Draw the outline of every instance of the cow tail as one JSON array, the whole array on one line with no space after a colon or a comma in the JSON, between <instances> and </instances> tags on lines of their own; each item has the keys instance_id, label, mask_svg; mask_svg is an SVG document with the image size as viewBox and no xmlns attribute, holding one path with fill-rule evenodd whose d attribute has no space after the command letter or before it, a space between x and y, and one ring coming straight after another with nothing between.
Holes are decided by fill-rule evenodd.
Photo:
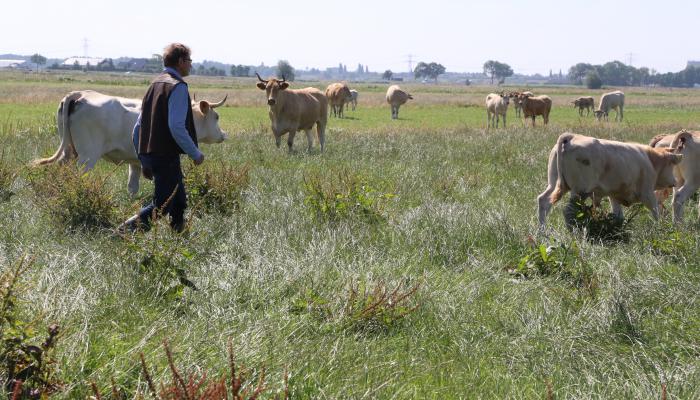
<instances>
[{"instance_id":1,"label":"cow tail","mask_svg":"<svg viewBox=\"0 0 700 400\"><path fill-rule=\"evenodd\" d=\"M662 139L668 135L665 134L660 134L655 136L650 140L649 145L651 147L655 147L658 142Z\"/></svg>"},{"instance_id":2,"label":"cow tail","mask_svg":"<svg viewBox=\"0 0 700 400\"><path fill-rule=\"evenodd\" d=\"M70 113L74 106L74 103L80 98L81 93L77 92L73 92L63 98L57 111L56 120L58 133L61 139L59 147L51 157L38 159L35 160L31 163L36 166L54 163L63 157L72 155L74 149L69 124L69 119Z\"/></svg>"},{"instance_id":3,"label":"cow tail","mask_svg":"<svg viewBox=\"0 0 700 400\"><path fill-rule=\"evenodd\" d=\"M556 155L557 173L558 176L556 185L554 190L550 196L550 200L553 205L560 200L566 190L568 190L562 171L562 159L565 148L570 142L572 138L572 134L561 134L557 141L556 147L557 151Z\"/></svg>"}]
</instances>

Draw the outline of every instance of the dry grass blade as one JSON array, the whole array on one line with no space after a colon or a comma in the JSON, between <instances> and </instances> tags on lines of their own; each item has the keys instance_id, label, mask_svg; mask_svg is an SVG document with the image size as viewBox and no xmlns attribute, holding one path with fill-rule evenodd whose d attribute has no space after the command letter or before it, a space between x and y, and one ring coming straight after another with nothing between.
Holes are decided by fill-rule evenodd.
<instances>
[{"instance_id":1,"label":"dry grass blade","mask_svg":"<svg viewBox=\"0 0 700 400\"><path fill-rule=\"evenodd\" d=\"M142 351L139 355L141 363L143 373L148 385L149 391L150 391L152 396L157 399L158 397L156 389L147 367Z\"/></svg>"}]
</instances>

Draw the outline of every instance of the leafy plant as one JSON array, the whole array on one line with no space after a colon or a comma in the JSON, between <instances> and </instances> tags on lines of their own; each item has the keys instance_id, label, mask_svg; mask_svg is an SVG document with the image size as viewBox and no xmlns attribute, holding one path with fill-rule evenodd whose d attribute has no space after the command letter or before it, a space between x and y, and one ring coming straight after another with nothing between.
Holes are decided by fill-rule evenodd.
<instances>
[{"instance_id":1,"label":"leafy plant","mask_svg":"<svg viewBox=\"0 0 700 400\"><path fill-rule=\"evenodd\" d=\"M399 283L393 290L389 290L383 282L378 283L370 289L363 280L357 285L351 285L349 291L342 314L344 326L350 329L364 331L386 330L396 325L407 315L416 310L418 306L415 301L415 296L421 284L409 286Z\"/></svg>"},{"instance_id":2,"label":"leafy plant","mask_svg":"<svg viewBox=\"0 0 700 400\"><path fill-rule=\"evenodd\" d=\"M332 315L332 311L328 300L312 289L306 289L306 291L294 300L290 308L290 311L295 314L309 313L317 317L318 319L323 320L330 318Z\"/></svg>"},{"instance_id":3,"label":"leafy plant","mask_svg":"<svg viewBox=\"0 0 700 400\"><path fill-rule=\"evenodd\" d=\"M564 214L567 227L584 232L587 239L605 243L624 242L629 240L631 223L641 210L639 206L633 207L631 212L624 218L620 218L612 213L606 213L601 207L597 207L593 204L587 204L583 201L571 201L567 204Z\"/></svg>"},{"instance_id":4,"label":"leafy plant","mask_svg":"<svg viewBox=\"0 0 700 400\"><path fill-rule=\"evenodd\" d=\"M144 234L130 235L123 236L127 243L126 257L131 265L135 265L144 276L149 285L153 285L154 293L168 300L175 301L182 300L186 289L198 290L196 285L188 278L187 273L188 265L192 263L197 252L192 249L190 241L184 236L173 232L170 228L163 229L164 219L160 219L153 224L153 228L148 234L148 239Z\"/></svg>"},{"instance_id":5,"label":"leafy plant","mask_svg":"<svg viewBox=\"0 0 700 400\"><path fill-rule=\"evenodd\" d=\"M337 221L354 217L361 217L367 221L374 222L382 219L384 202L396 196L390 193L382 193L373 187L365 178L345 172L341 172L335 177L328 178L315 173L304 177L304 187L306 194L304 202L316 218L327 221Z\"/></svg>"},{"instance_id":6,"label":"leafy plant","mask_svg":"<svg viewBox=\"0 0 700 400\"><path fill-rule=\"evenodd\" d=\"M679 262L685 259L692 254L695 248L693 237L686 234L682 234L677 231L673 231L668 234L668 237L654 237L645 242L651 247L651 250L655 255L668 257L675 262Z\"/></svg>"},{"instance_id":7,"label":"leafy plant","mask_svg":"<svg viewBox=\"0 0 700 400\"><path fill-rule=\"evenodd\" d=\"M34 191L37 205L44 210L56 224L73 229L84 229L88 230L113 227L116 219L117 203L107 184L107 177L100 178L95 175L84 172L81 166L74 164L62 164L39 170L30 176L30 183Z\"/></svg>"},{"instance_id":8,"label":"leafy plant","mask_svg":"<svg viewBox=\"0 0 700 400\"><path fill-rule=\"evenodd\" d=\"M591 294L595 294L598 286L598 281L591 267L581 259L578 247L574 241L568 246L564 244L549 246L545 244L536 244L531 238L530 243L531 248L528 253L520 259L516 267L509 270L510 273L521 276L525 278L532 278L538 276L553 276L561 278L568 281L575 286L581 288L588 290Z\"/></svg>"},{"instance_id":9,"label":"leafy plant","mask_svg":"<svg viewBox=\"0 0 700 400\"><path fill-rule=\"evenodd\" d=\"M250 165L246 164L237 167L219 162L213 166L208 165L196 167L190 167L186 169L185 182L189 199L194 206L192 210L218 213L227 215L232 213L240 208L242 200L242 194L249 184Z\"/></svg>"},{"instance_id":10,"label":"leafy plant","mask_svg":"<svg viewBox=\"0 0 700 400\"><path fill-rule=\"evenodd\" d=\"M56 375L56 363L51 354L56 342L56 338L59 332L59 327L53 324L48 327L48 337L39 344L40 340L35 321L28 321L23 318L20 307L21 303L20 296L26 288L22 283L22 278L32 265L34 260L23 258L14 265L3 268L3 272L0 276L0 360L2 364L1 371L4 378L4 390L13 398L42 399L58 390L61 384Z\"/></svg>"}]
</instances>

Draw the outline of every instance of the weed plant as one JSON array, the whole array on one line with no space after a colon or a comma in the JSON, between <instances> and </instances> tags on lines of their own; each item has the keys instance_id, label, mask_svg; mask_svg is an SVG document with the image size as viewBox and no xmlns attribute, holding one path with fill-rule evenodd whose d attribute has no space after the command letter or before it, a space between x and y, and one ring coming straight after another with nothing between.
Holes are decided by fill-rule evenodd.
<instances>
[{"instance_id":1,"label":"weed plant","mask_svg":"<svg viewBox=\"0 0 700 400\"><path fill-rule=\"evenodd\" d=\"M35 197L35 204L44 211L57 226L70 230L92 230L110 228L114 226L117 214L117 204L111 191L107 184L107 177L102 177L83 171L82 167L71 163L66 163L48 167L34 172L29 178Z\"/></svg>"},{"instance_id":2,"label":"weed plant","mask_svg":"<svg viewBox=\"0 0 700 400\"><path fill-rule=\"evenodd\" d=\"M7 201L14 194L13 189L13 185L17 176L16 170L6 161L4 151L0 155L0 201Z\"/></svg>"},{"instance_id":3,"label":"weed plant","mask_svg":"<svg viewBox=\"0 0 700 400\"><path fill-rule=\"evenodd\" d=\"M188 198L193 210L200 214L205 213L215 213L229 215L241 208L243 193L249 185L249 180L250 164L235 166L227 163L219 162L212 165L208 163L198 167L191 165L185 171L185 186L187 190Z\"/></svg>"}]
</instances>

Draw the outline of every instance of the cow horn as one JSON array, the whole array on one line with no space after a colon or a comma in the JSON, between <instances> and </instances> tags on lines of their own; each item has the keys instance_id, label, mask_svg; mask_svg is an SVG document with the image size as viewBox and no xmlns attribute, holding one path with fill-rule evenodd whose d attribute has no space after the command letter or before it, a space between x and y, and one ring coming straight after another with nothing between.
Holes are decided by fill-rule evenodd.
<instances>
[{"instance_id":1,"label":"cow horn","mask_svg":"<svg viewBox=\"0 0 700 400\"><path fill-rule=\"evenodd\" d=\"M227 99L227 95L225 95L225 97L220 102L216 103L209 104L211 108L215 108L220 106L224 104Z\"/></svg>"},{"instance_id":2,"label":"cow horn","mask_svg":"<svg viewBox=\"0 0 700 400\"><path fill-rule=\"evenodd\" d=\"M267 84L268 82L267 80L263 80L257 72L255 73L258 79L262 82Z\"/></svg>"},{"instance_id":3,"label":"cow horn","mask_svg":"<svg viewBox=\"0 0 700 400\"><path fill-rule=\"evenodd\" d=\"M286 80L284 75L282 75L282 80L279 82L282 83L286 81Z\"/></svg>"},{"instance_id":4,"label":"cow horn","mask_svg":"<svg viewBox=\"0 0 700 400\"><path fill-rule=\"evenodd\" d=\"M196 101L196 93L193 92L193 101L197 102Z\"/></svg>"}]
</instances>

